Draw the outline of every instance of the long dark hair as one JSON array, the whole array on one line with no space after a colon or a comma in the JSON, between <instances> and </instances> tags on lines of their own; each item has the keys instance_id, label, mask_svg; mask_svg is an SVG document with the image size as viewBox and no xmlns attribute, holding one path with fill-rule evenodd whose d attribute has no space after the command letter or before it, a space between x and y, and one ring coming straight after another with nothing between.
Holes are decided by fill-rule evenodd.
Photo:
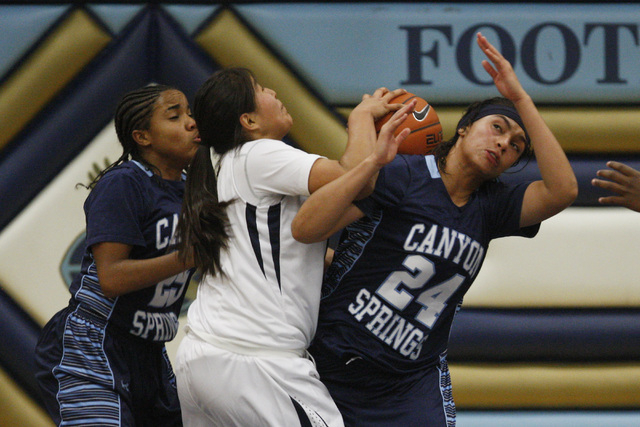
<instances>
[{"instance_id":1,"label":"long dark hair","mask_svg":"<svg viewBox=\"0 0 640 427\"><path fill-rule=\"evenodd\" d=\"M120 100L116 108L114 119L116 132L119 141L123 149L121 156L114 162L109 165L104 169L91 181L87 187L91 189L94 188L99 179L106 173L114 167L128 160L136 160L154 172L154 175L160 176L161 174L158 168L144 159L139 152L138 145L133 137L134 130L149 130L154 108L158 100L165 91L178 90L171 86L156 84L152 84L133 90L125 94Z\"/></svg>"},{"instance_id":2,"label":"long dark hair","mask_svg":"<svg viewBox=\"0 0 640 427\"><path fill-rule=\"evenodd\" d=\"M503 105L515 108L513 103L508 99L501 97L495 97L475 102L469 105L458 123L467 123L462 127L469 127L477 120L480 113L487 105ZM454 134L449 140L441 142L432 152L435 157L441 173L446 173L446 157L457 142L459 137L458 130L459 130L457 125ZM528 160L532 157L533 153L530 142L527 140L524 151L518 160L512 166L518 164L523 157Z\"/></svg>"},{"instance_id":3,"label":"long dark hair","mask_svg":"<svg viewBox=\"0 0 640 427\"><path fill-rule=\"evenodd\" d=\"M183 258L192 257L197 268L204 274L214 274L221 271L220 258L220 251L228 246L228 220L226 209L230 202L219 203L217 188L217 172L211 160L212 149L221 156L247 142L248 138L240 122L241 114L256 111L255 97L254 76L247 68L228 68L216 72L199 88L195 95L193 113L201 140L201 144L189 167L181 217L177 231L178 239L178 247Z\"/></svg>"}]
</instances>

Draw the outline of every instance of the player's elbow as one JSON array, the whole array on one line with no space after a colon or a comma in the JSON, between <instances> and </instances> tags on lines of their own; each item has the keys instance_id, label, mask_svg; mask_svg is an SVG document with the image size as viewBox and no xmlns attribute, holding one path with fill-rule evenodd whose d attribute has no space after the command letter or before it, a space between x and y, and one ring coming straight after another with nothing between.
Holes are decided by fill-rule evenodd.
<instances>
[{"instance_id":1,"label":"player's elbow","mask_svg":"<svg viewBox=\"0 0 640 427\"><path fill-rule=\"evenodd\" d=\"M100 284L103 295L108 298L115 298L119 296L120 294L115 286L110 283L105 283L101 282L101 284Z\"/></svg>"},{"instance_id":2,"label":"player's elbow","mask_svg":"<svg viewBox=\"0 0 640 427\"><path fill-rule=\"evenodd\" d=\"M567 180L558 192L557 197L558 202L562 207L563 209L568 207L574 203L577 198L578 194L578 185L575 176L571 178L573 179Z\"/></svg>"},{"instance_id":3,"label":"player's elbow","mask_svg":"<svg viewBox=\"0 0 640 427\"><path fill-rule=\"evenodd\" d=\"M303 219L296 217L292 222L291 227L292 237L298 242L307 244L314 243L321 241L326 240L319 232L308 225Z\"/></svg>"},{"instance_id":4,"label":"player's elbow","mask_svg":"<svg viewBox=\"0 0 640 427\"><path fill-rule=\"evenodd\" d=\"M98 277L99 281L101 290L104 296L108 298L115 298L123 294L122 289L121 291L120 281L114 276L103 272L101 275L99 272Z\"/></svg>"},{"instance_id":5,"label":"player's elbow","mask_svg":"<svg viewBox=\"0 0 640 427\"><path fill-rule=\"evenodd\" d=\"M549 192L549 197L546 204L547 213L546 217L553 216L561 212L573 204L578 195L578 187L576 182L575 184L569 183L565 183L564 185L555 188Z\"/></svg>"},{"instance_id":6,"label":"player's elbow","mask_svg":"<svg viewBox=\"0 0 640 427\"><path fill-rule=\"evenodd\" d=\"M577 181L574 186L572 186L570 192L569 190L568 199L568 205L570 205L574 203L578 196L579 191L578 188Z\"/></svg>"},{"instance_id":7,"label":"player's elbow","mask_svg":"<svg viewBox=\"0 0 640 427\"><path fill-rule=\"evenodd\" d=\"M375 189L375 185L377 176L377 173L376 176L372 177L367 183L361 190L355 198L355 200L361 200L367 197L372 194Z\"/></svg>"}]
</instances>

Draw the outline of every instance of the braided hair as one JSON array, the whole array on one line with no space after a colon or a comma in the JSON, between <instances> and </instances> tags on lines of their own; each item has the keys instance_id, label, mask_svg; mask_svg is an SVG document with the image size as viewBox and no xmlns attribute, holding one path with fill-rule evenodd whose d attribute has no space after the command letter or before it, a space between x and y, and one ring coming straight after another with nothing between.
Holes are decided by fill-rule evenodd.
<instances>
[{"instance_id":1,"label":"braided hair","mask_svg":"<svg viewBox=\"0 0 640 427\"><path fill-rule=\"evenodd\" d=\"M140 154L138 145L133 137L134 130L149 130L151 120L155 106L162 93L172 90L178 90L173 87L159 84L151 84L126 93L122 98L117 106L114 117L116 133L119 141L123 149L122 155L114 162L109 165L98 174L88 186L90 189L94 188L99 179L116 166L131 159L139 162L154 172L154 175L161 175L159 169L144 159Z\"/></svg>"}]
</instances>

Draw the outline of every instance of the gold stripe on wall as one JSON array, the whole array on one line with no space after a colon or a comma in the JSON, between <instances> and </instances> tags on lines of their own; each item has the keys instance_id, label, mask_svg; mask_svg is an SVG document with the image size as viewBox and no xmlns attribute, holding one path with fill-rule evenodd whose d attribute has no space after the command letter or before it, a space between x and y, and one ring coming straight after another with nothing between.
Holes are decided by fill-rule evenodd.
<instances>
[{"instance_id":1,"label":"gold stripe on wall","mask_svg":"<svg viewBox=\"0 0 640 427\"><path fill-rule=\"evenodd\" d=\"M600 154L627 153L640 154L640 139L638 133L638 126L640 122L640 109L631 107L558 107L552 108L544 108L541 113L544 119L562 145L566 152L581 154Z\"/></svg>"},{"instance_id":2,"label":"gold stripe on wall","mask_svg":"<svg viewBox=\"0 0 640 427\"><path fill-rule=\"evenodd\" d=\"M540 112L543 118L567 153L584 154L612 154L629 153L640 154L640 137L637 132L640 121L640 108L628 107L596 107L576 106L574 107L541 107ZM442 121L444 134L447 139L452 136L458 121L464 112L464 108L458 108L436 108L440 119Z\"/></svg>"},{"instance_id":3,"label":"gold stripe on wall","mask_svg":"<svg viewBox=\"0 0 640 427\"><path fill-rule=\"evenodd\" d=\"M459 409L599 409L622 408L637 409L640 405L640 364L625 363L595 364L584 365L576 364L496 364L462 364L450 363L454 400Z\"/></svg>"},{"instance_id":4,"label":"gold stripe on wall","mask_svg":"<svg viewBox=\"0 0 640 427\"><path fill-rule=\"evenodd\" d=\"M598 107L577 106L569 107L557 107L545 106L539 108L541 115L560 143L567 154L601 154L605 155L624 154L640 154L640 136L638 131L640 122L640 107L612 107L608 106ZM455 127L465 110L466 106L454 107L438 107L434 105L443 127L444 138L449 139L454 135ZM339 113L347 118L351 108L339 108Z\"/></svg>"},{"instance_id":5,"label":"gold stripe on wall","mask_svg":"<svg viewBox=\"0 0 640 427\"><path fill-rule=\"evenodd\" d=\"M18 426L41 427L52 427L54 424L44 410L31 399L6 373L3 369L0 369L0 426Z\"/></svg>"},{"instance_id":6,"label":"gold stripe on wall","mask_svg":"<svg viewBox=\"0 0 640 427\"><path fill-rule=\"evenodd\" d=\"M276 90L278 96L294 119L294 123L290 133L293 138L304 150L336 159L340 158L346 145L347 135L343 123L331 113L329 109L304 87L298 79L275 57L267 49L240 21L230 10L224 10L196 37L196 41L223 67L239 66L248 68L253 71L260 84Z\"/></svg>"},{"instance_id":7,"label":"gold stripe on wall","mask_svg":"<svg viewBox=\"0 0 640 427\"><path fill-rule=\"evenodd\" d=\"M109 43L111 38L81 9L70 14L44 41L24 63L0 88L0 150L63 88Z\"/></svg>"}]
</instances>

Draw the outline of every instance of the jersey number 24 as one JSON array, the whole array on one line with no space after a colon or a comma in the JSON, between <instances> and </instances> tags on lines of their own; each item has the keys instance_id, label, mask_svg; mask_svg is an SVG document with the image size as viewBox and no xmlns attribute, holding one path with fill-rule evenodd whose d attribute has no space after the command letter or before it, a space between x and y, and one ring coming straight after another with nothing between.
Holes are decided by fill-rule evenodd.
<instances>
[{"instance_id":1,"label":"jersey number 24","mask_svg":"<svg viewBox=\"0 0 640 427\"><path fill-rule=\"evenodd\" d=\"M413 300L423 306L414 318L420 322L428 328L432 328L440 314L445 308L449 299L464 281L464 276L457 274L445 281L430 287L419 294L417 298L402 287L414 290L423 288L435 274L435 267L432 261L421 255L414 254L406 257L402 264L407 270L397 271L390 274L376 292L381 297L399 310L404 310Z\"/></svg>"}]
</instances>

